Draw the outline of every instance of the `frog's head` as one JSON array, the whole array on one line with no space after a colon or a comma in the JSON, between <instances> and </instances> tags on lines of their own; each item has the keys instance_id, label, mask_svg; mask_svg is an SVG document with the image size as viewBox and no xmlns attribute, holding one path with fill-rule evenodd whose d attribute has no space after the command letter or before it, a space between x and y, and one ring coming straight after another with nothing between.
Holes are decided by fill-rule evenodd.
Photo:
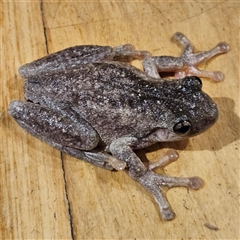
<instances>
[{"instance_id":1,"label":"frog's head","mask_svg":"<svg viewBox=\"0 0 240 240\"><path fill-rule=\"evenodd\" d=\"M218 117L218 112L217 105L213 101L206 93L202 91L202 84L201 80L197 77L190 76L179 80L173 80L169 87L173 90L168 92L168 99L171 99L165 102L165 106L167 104L167 110L165 114L165 118L168 119L167 123L156 130L153 134L161 141L172 141L179 140L191 137L199 134L211 127L216 121Z\"/></svg>"}]
</instances>

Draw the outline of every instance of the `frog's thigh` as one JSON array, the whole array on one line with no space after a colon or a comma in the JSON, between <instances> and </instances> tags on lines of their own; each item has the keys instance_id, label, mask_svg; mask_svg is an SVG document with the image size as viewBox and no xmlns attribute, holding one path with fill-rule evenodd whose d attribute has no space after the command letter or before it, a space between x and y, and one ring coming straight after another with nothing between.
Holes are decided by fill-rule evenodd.
<instances>
[{"instance_id":1,"label":"frog's thigh","mask_svg":"<svg viewBox=\"0 0 240 240\"><path fill-rule=\"evenodd\" d=\"M115 53L112 48L108 46L80 45L81 46L76 46L65 49L55 53L50 54L44 57L24 65L19 68L19 73L22 77L27 78L34 75L45 72L58 71L68 69L75 68L80 65L99 61L108 60L112 60Z\"/></svg>"},{"instance_id":2,"label":"frog's thigh","mask_svg":"<svg viewBox=\"0 0 240 240\"><path fill-rule=\"evenodd\" d=\"M74 122L70 119L58 112L56 112L49 108L40 105L27 102L17 101L12 101L9 107L9 113L18 123L22 127L28 132L53 146L58 145L64 147L71 147L82 150L89 150L93 149L97 146L99 141L99 137L96 131L83 119L79 116L78 122Z\"/></svg>"}]
</instances>

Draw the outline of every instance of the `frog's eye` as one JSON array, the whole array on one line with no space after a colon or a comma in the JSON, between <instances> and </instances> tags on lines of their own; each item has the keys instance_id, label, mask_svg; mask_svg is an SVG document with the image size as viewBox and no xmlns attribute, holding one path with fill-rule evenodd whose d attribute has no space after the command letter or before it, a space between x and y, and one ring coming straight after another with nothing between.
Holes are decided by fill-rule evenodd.
<instances>
[{"instance_id":1,"label":"frog's eye","mask_svg":"<svg viewBox=\"0 0 240 240\"><path fill-rule=\"evenodd\" d=\"M181 121L176 124L175 125L173 128L174 132L179 135L183 135L188 133L190 131L191 127L192 126L190 121L186 120L182 121Z\"/></svg>"}]
</instances>

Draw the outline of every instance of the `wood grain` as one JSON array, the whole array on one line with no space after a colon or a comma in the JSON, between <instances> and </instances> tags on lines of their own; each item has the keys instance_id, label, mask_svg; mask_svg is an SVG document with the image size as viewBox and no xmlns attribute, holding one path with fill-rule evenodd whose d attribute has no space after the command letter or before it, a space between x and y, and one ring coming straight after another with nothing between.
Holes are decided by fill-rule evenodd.
<instances>
[{"instance_id":1,"label":"wood grain","mask_svg":"<svg viewBox=\"0 0 240 240\"><path fill-rule=\"evenodd\" d=\"M239 2L230 1L194 2L126 1L87 1L83 2L51 1L2 1L1 6L1 54L0 137L0 239L239 239L239 87ZM151 196L137 183L132 180L123 172L109 172L95 167L61 153L23 131L10 117L7 112L8 105L14 99L23 99L23 81L18 74L18 68L25 63L70 46L85 44L93 44L114 46L130 42L138 49L148 50L155 55L179 55L181 50L170 41L172 34L177 31L183 32L195 45L198 50L208 50L220 41L227 41L232 48L228 54L219 56L203 66L207 69L220 70L225 73L225 81L217 84L204 78L203 88L211 96L219 106L220 116L218 122L210 130L203 134L184 142L157 145L139 152L141 156L153 161L168 148L176 148L180 155L179 160L166 168L167 174L175 176L199 176L205 180L205 187L197 192L182 188L171 189L168 193L168 198L177 216L175 220L168 222L162 221L156 204ZM206 223L218 227L217 231L205 227ZM135 60L134 65L142 67L140 63Z\"/></svg>"}]
</instances>

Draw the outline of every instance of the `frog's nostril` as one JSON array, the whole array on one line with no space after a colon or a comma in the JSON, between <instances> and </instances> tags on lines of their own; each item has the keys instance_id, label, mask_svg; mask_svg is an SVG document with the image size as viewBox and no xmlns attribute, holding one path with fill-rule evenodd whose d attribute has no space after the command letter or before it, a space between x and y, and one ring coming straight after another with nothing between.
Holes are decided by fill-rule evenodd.
<instances>
[{"instance_id":1,"label":"frog's nostril","mask_svg":"<svg viewBox=\"0 0 240 240\"><path fill-rule=\"evenodd\" d=\"M187 89L194 90L198 91L202 89L202 82L200 78L196 76L188 76L183 79L183 84Z\"/></svg>"},{"instance_id":2,"label":"frog's nostril","mask_svg":"<svg viewBox=\"0 0 240 240\"><path fill-rule=\"evenodd\" d=\"M202 87L202 80L198 77L196 76L194 77L197 82L198 80L198 82Z\"/></svg>"}]
</instances>

